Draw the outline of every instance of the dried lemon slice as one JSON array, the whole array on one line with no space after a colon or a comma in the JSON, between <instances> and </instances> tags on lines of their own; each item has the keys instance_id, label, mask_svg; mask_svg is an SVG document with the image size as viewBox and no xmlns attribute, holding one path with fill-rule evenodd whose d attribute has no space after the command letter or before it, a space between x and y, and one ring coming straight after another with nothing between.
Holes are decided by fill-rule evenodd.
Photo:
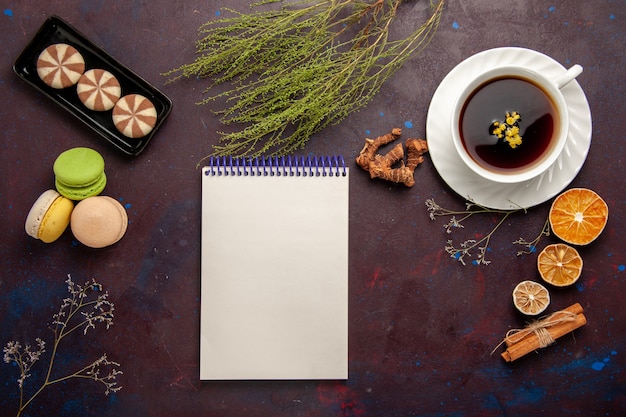
<instances>
[{"instance_id":1,"label":"dried lemon slice","mask_svg":"<svg viewBox=\"0 0 626 417\"><path fill-rule=\"evenodd\" d=\"M590 243L596 239L604 229L608 219L608 207L606 203L598 194L591 190L584 188L574 188L564 192L555 198L549 213L549 220L552 230L556 236L565 242L576 245L585 245Z\"/></svg>"},{"instance_id":2,"label":"dried lemon slice","mask_svg":"<svg viewBox=\"0 0 626 417\"><path fill-rule=\"evenodd\" d=\"M543 280L555 286L561 287L570 285L576 282L580 276L582 271L583 261L577 250L569 245L561 243L546 246L537 258L538 271Z\"/></svg>"},{"instance_id":3,"label":"dried lemon slice","mask_svg":"<svg viewBox=\"0 0 626 417\"><path fill-rule=\"evenodd\" d=\"M521 312L527 315L538 315L546 309L550 302L550 298L548 290L542 285L536 282L527 280L519 283L514 289L512 294L515 307Z\"/></svg>"}]
</instances>

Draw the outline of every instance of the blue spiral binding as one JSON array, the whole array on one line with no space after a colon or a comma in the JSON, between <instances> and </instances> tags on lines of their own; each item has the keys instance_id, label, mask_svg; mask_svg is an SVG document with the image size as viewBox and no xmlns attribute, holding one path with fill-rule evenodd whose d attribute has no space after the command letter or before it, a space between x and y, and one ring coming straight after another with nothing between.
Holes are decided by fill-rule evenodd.
<instances>
[{"instance_id":1,"label":"blue spiral binding","mask_svg":"<svg viewBox=\"0 0 626 417\"><path fill-rule=\"evenodd\" d=\"M204 171L206 176L288 176L334 177L347 176L347 169L344 158L339 155L315 157L293 156L254 157L254 158L226 156L218 157L210 156L208 165Z\"/></svg>"}]
</instances>

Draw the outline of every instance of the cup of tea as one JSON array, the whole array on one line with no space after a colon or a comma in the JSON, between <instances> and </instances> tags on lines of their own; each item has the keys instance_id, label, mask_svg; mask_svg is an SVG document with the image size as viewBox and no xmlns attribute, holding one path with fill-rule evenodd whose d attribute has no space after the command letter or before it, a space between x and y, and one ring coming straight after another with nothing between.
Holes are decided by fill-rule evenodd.
<instances>
[{"instance_id":1,"label":"cup of tea","mask_svg":"<svg viewBox=\"0 0 626 417\"><path fill-rule=\"evenodd\" d=\"M536 177L547 170L559 157L567 140L569 128L569 118L566 101L560 90L582 72L581 65L575 65L553 80L527 67L510 65L489 69L476 76L465 86L453 105L451 124L452 137L457 153L468 168L485 179L500 183L519 183Z\"/></svg>"}]
</instances>

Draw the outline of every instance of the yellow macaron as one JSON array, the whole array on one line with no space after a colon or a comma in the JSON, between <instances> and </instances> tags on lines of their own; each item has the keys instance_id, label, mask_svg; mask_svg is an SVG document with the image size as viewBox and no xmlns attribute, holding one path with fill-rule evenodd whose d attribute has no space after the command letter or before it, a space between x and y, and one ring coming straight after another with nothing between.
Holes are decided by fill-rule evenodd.
<instances>
[{"instance_id":1,"label":"yellow macaron","mask_svg":"<svg viewBox=\"0 0 626 417\"><path fill-rule=\"evenodd\" d=\"M55 190L50 189L42 193L35 202L32 207L27 216L25 224L25 231L30 236L46 243L50 243L58 239L66 229L69 224L74 205L73 201L61 195Z\"/></svg>"}]
</instances>

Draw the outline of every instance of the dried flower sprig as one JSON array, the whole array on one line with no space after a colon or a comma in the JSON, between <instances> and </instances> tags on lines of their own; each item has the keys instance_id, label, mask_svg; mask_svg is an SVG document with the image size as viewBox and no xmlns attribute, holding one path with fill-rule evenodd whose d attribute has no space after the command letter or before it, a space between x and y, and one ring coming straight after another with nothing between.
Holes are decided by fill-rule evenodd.
<instances>
[{"instance_id":1,"label":"dried flower sprig","mask_svg":"<svg viewBox=\"0 0 626 417\"><path fill-rule=\"evenodd\" d=\"M442 15L444 0L431 0L429 16L410 35L395 41L390 34L402 0L371 0L363 1L341 0L298 0L289 2L280 0L262 0L252 6L283 2L283 7L277 10L242 13L226 9L235 16L210 21L200 27L196 48L197 57L194 61L166 73L173 80L183 77L205 78L209 80L207 91L219 84L228 83L227 91L214 93L201 102L208 103L220 98L229 103L229 107L216 112L225 125L238 124L242 129L231 132L220 132L220 144L214 147L214 155L258 156L263 155L285 155L303 147L312 134L331 124L335 124L367 104L389 78L411 57L423 50L434 35Z\"/></svg>"},{"instance_id":2,"label":"dried flower sprig","mask_svg":"<svg viewBox=\"0 0 626 417\"><path fill-rule=\"evenodd\" d=\"M114 313L114 304L108 300L108 292L103 291L102 285L93 280L83 286L75 284L69 275L66 281L70 296L64 299L58 312L53 315L52 328L54 335L54 341L46 375L40 387L26 400L25 393L25 382L31 375L31 369L46 351L46 344L41 338L36 339L37 347L36 349L27 344L23 348L19 342L10 341L3 349L5 363L14 363L19 368L20 374L17 380L20 395L17 416L19 417L22 413L43 390L49 386L73 378L80 378L89 379L103 384L105 389L105 395L119 391L122 387L118 385L116 378L123 373L119 368L119 363L109 360L106 354L80 369L59 377L53 376L55 361L61 341L74 332L81 329L84 335L90 329L95 329L97 323L103 323L107 330L113 323ZM101 374L102 369L106 369L106 374Z\"/></svg>"},{"instance_id":3,"label":"dried flower sprig","mask_svg":"<svg viewBox=\"0 0 626 417\"><path fill-rule=\"evenodd\" d=\"M517 244L524 246L528 250L521 250L517 252L517 256L535 253L538 244L540 240L543 236L550 236L550 226L549 219L546 220L543 227L539 234L532 240L528 241L522 237L521 237L512 243Z\"/></svg>"},{"instance_id":4,"label":"dried flower sprig","mask_svg":"<svg viewBox=\"0 0 626 417\"><path fill-rule=\"evenodd\" d=\"M482 214L501 215L500 219L489 232L479 239L468 239L455 246L453 239L448 239L444 248L449 255L465 265L465 257L469 258L473 256L473 251L477 250L477 256L471 263L476 265L483 264L487 265L492 262L486 258L491 238L500 227L512 214L522 212L526 213L527 209L523 208L508 210L493 209L471 202L466 202L465 210L452 210L442 207L436 203L434 199L427 199L425 202L431 220L435 220L437 217L450 216L449 221L443 226L447 234L451 234L454 228L464 228L463 222L475 215ZM534 252L537 244L543 235L549 235L549 224L546 222L540 234L531 241L527 241L522 237L512 243L523 245L529 249L526 251L518 251L517 255L529 254Z\"/></svg>"}]
</instances>

